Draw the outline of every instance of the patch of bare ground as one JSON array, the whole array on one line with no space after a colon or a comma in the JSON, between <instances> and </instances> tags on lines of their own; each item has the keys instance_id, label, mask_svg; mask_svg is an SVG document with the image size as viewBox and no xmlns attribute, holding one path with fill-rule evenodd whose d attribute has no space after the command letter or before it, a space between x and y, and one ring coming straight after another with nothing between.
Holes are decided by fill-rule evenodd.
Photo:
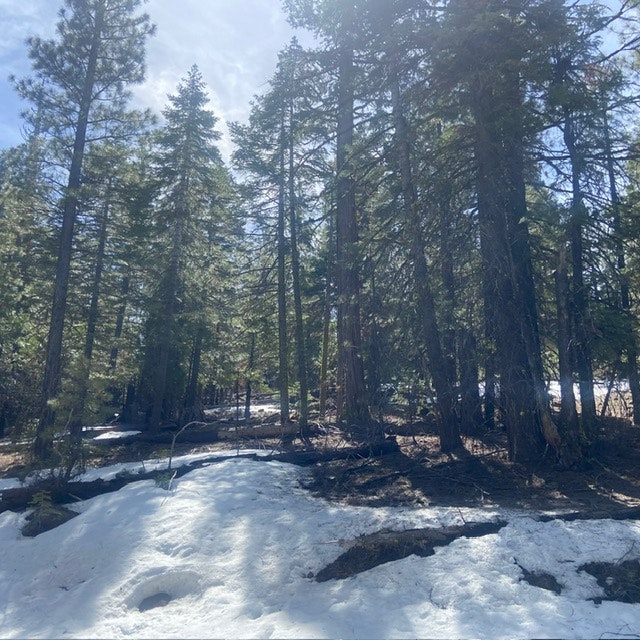
<instances>
[{"instance_id":1,"label":"patch of bare ground","mask_svg":"<svg viewBox=\"0 0 640 640\"><path fill-rule=\"evenodd\" d=\"M313 464L305 486L317 495L347 504L377 506L401 505L482 506L497 506L545 511L573 511L583 513L585 517L603 517L627 507L640 507L640 428L632 426L626 421L610 419L603 422L599 441L580 468L565 470L558 465L550 452L535 465L526 466L507 461L505 434L499 430L464 438L465 451L454 455L442 455L438 449L438 439L432 424L426 422L410 424L395 419L387 428L399 445L394 452L378 456L355 455L333 460L328 455ZM138 441L124 443L113 441L102 445L86 444L86 464L94 467L170 456L169 444ZM268 452L285 450L291 454L308 452L308 447L298 440L284 444L278 437L250 438L194 444L176 440L173 458L184 454L249 449L262 449ZM311 441L314 452L339 452L353 447L335 427L315 423ZM28 470L28 448L24 446L6 446L0 447L0 477L18 477Z\"/></svg>"},{"instance_id":2,"label":"patch of bare ground","mask_svg":"<svg viewBox=\"0 0 640 640\"><path fill-rule=\"evenodd\" d=\"M355 505L384 506L404 505L421 506L425 505L522 508L550 514L539 516L543 521L559 517L567 520L597 518L640 519L640 430L623 422L612 420L604 424L599 443L579 469L564 470L549 456L530 466L508 462L506 451L506 439L501 432L488 433L482 438L465 438L465 451L456 455L442 455L438 450L438 438L428 425L413 425L408 435L396 435L399 451L378 457L325 462L315 465L306 487L329 500ZM461 527L399 531L382 531L355 539L349 549L315 575L317 581L346 578L378 565L411 555L426 556L457 538L493 533L505 525L502 521L489 523L468 523ZM596 576L608 599L638 603L638 560L620 565L602 564L580 567ZM562 587L551 574L531 572L522 567L522 579L535 587L561 593ZM400 427L395 432L407 433L408 429Z\"/></svg>"},{"instance_id":3,"label":"patch of bare ground","mask_svg":"<svg viewBox=\"0 0 640 640\"><path fill-rule=\"evenodd\" d=\"M27 472L29 461L29 453L27 447L23 445L14 444L6 440L0 448L0 478L13 477L19 477Z\"/></svg>"},{"instance_id":4,"label":"patch of bare ground","mask_svg":"<svg viewBox=\"0 0 640 640\"><path fill-rule=\"evenodd\" d=\"M538 511L578 511L586 516L601 517L624 508L640 506L640 429L616 420L604 422L600 440L589 457L576 469L561 469L550 452L535 465L525 465L509 462L506 453L506 438L501 432L491 432L480 438L465 437L465 453L453 455L439 454L437 436L428 425L413 425L413 435L396 435L400 451L380 457L352 460L337 460L316 465L306 486L315 493L328 499L354 505L385 506L395 505L490 506L531 509Z\"/></svg>"},{"instance_id":5,"label":"patch of bare ground","mask_svg":"<svg viewBox=\"0 0 640 640\"><path fill-rule=\"evenodd\" d=\"M636 559L616 563L594 562L580 566L579 570L583 570L593 575L604 592L604 597L595 599L597 603L606 600L610 600L633 604L640 603L640 561Z\"/></svg>"},{"instance_id":6,"label":"patch of bare ground","mask_svg":"<svg viewBox=\"0 0 640 640\"><path fill-rule=\"evenodd\" d=\"M334 579L343 579L382 564L414 555L426 557L434 554L437 547L445 546L460 537L476 537L495 533L505 526L506 522L468 523L464 525L435 529L417 529L398 531L381 531L357 538L349 549L315 575L315 581L322 582Z\"/></svg>"}]
</instances>

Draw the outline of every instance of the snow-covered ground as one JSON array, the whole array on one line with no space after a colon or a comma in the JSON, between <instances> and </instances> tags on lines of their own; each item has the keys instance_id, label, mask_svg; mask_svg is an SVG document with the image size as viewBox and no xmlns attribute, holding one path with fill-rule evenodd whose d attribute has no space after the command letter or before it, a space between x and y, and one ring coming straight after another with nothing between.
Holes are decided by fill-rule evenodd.
<instances>
[{"instance_id":1,"label":"snow-covered ground","mask_svg":"<svg viewBox=\"0 0 640 640\"><path fill-rule=\"evenodd\" d=\"M299 484L305 471L290 465L237 458L211 464L175 480L169 492L150 481L135 482L119 491L72 505L81 514L63 525L32 539L19 534L26 514L0 514L0 635L5 638L199 638L533 638L640 638L640 605L587 600L602 593L593 577L576 569L585 562L626 560L640 556L640 523L632 521L539 522L528 512L461 508L373 508L340 506L309 495ZM379 566L348 579L318 583L311 576L340 555L355 537L380 530L431 527L505 519L510 523L496 534L457 540L426 558L411 557ZM521 568L553 574L563 587L562 596L526 583ZM171 598L167 605L141 612L138 605L160 592Z\"/></svg>"}]
</instances>

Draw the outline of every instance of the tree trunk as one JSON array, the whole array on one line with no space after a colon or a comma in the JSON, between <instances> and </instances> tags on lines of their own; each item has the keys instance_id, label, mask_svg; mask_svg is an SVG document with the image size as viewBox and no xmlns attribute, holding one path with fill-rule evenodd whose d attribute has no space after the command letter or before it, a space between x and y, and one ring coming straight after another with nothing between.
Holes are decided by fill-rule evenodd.
<instances>
[{"instance_id":1,"label":"tree trunk","mask_svg":"<svg viewBox=\"0 0 640 640\"><path fill-rule=\"evenodd\" d=\"M556 299L558 330L558 351L561 399L560 419L561 423L573 431L577 431L577 414L573 378L573 369L571 343L571 320L569 300L570 295L569 278L567 268L566 248L563 244L560 249L557 268L555 277L556 283Z\"/></svg>"},{"instance_id":2,"label":"tree trunk","mask_svg":"<svg viewBox=\"0 0 640 640\"><path fill-rule=\"evenodd\" d=\"M358 226L356 210L354 171L351 158L354 133L354 56L349 34L354 19L353 6L343 9L342 40L339 51L338 74L338 112L336 154L337 173L336 186L336 239L337 249L336 262L339 338L338 345L339 359L342 366L344 403L339 418L354 439L371 444L384 438L381 427L373 421L367 402L361 340L360 298L361 290L358 248Z\"/></svg>"},{"instance_id":3,"label":"tree trunk","mask_svg":"<svg viewBox=\"0 0 640 640\"><path fill-rule=\"evenodd\" d=\"M87 327L85 339L83 368L79 383L77 406L76 412L70 423L70 452L76 452L81 443L82 433L82 425L86 422L85 411L92 365L93 352L99 316L99 305L101 284L104 267L104 258L108 226L110 202L110 179L104 208L100 217L100 224L98 234L98 244L96 252L96 258L87 323ZM72 458L75 453L71 453Z\"/></svg>"},{"instance_id":4,"label":"tree trunk","mask_svg":"<svg viewBox=\"0 0 640 640\"><path fill-rule=\"evenodd\" d=\"M406 237L413 265L414 287L418 309L421 335L425 343L429 367L436 393L436 404L438 412L440 447L443 452L449 452L462 448L456 411L457 401L448 372L447 360L442 349L437 321L435 301L429 284L430 278L425 254L422 230L417 209L416 194L412 174L408 126L405 119L397 74L393 75L392 94L394 120L405 215L405 225Z\"/></svg>"},{"instance_id":5,"label":"tree trunk","mask_svg":"<svg viewBox=\"0 0 640 640\"><path fill-rule=\"evenodd\" d=\"M635 327L635 320L630 312L631 304L628 278L625 272L626 266L626 260L621 227L620 202L617 188L606 107L603 110L603 122L605 147L612 213L612 222L616 251L616 258L620 290L620 303L623 316L629 326L628 341L626 348L626 369L632 400L633 420L634 424L640 424L640 379L637 360L637 339Z\"/></svg>"},{"instance_id":6,"label":"tree trunk","mask_svg":"<svg viewBox=\"0 0 640 640\"><path fill-rule=\"evenodd\" d=\"M122 278L121 289L121 294L122 298L116 316L116 323L113 338L114 345L110 352L109 365L112 370L115 370L117 365L119 350L118 343L123 333L125 316L130 286L130 277L127 275Z\"/></svg>"},{"instance_id":7,"label":"tree trunk","mask_svg":"<svg viewBox=\"0 0 640 640\"><path fill-rule=\"evenodd\" d=\"M565 447L569 450L569 455L576 460L581 459L581 437L574 390L571 339L571 316L569 307L570 291L567 263L566 248L563 244L560 249L555 277L558 332L558 357L561 399L560 412L560 426Z\"/></svg>"},{"instance_id":8,"label":"tree trunk","mask_svg":"<svg viewBox=\"0 0 640 640\"><path fill-rule=\"evenodd\" d=\"M459 332L459 348L458 346L460 369L460 390L461 402L460 406L461 418L461 430L468 435L476 435L483 421L479 388L478 358L476 338L470 330L462 328Z\"/></svg>"},{"instance_id":9,"label":"tree trunk","mask_svg":"<svg viewBox=\"0 0 640 640\"><path fill-rule=\"evenodd\" d=\"M528 232L525 221L526 207L521 147L522 135L520 84L516 74L496 74L494 84L479 79L472 87L472 105L475 122L475 148L481 249L485 270L485 306L490 308L491 334L495 341L500 379L500 404L503 422L507 429L509 457L515 461L534 461L542 455L544 444L543 435L557 448L559 440L544 400L544 388L541 373L534 291L528 243Z\"/></svg>"},{"instance_id":10,"label":"tree trunk","mask_svg":"<svg viewBox=\"0 0 640 640\"><path fill-rule=\"evenodd\" d=\"M439 259L441 267L440 269L443 286L442 321L443 326L442 335L442 344L449 384L454 388L458 379L458 371L457 364L459 360L457 352L457 324L455 312L459 297L456 290L453 259L455 254L454 248L451 244L453 235L451 224L452 217L450 209L451 188L447 185L439 196L440 200L438 207L440 234L440 252ZM465 366L461 361L459 366ZM415 189L411 190L415 195Z\"/></svg>"},{"instance_id":11,"label":"tree trunk","mask_svg":"<svg viewBox=\"0 0 640 640\"><path fill-rule=\"evenodd\" d=\"M279 364L278 384L280 396L280 421L283 426L290 421L289 394L288 354L287 308L286 299L286 249L285 226L286 211L285 180L285 126L283 113L280 125L280 178L278 208L277 239L278 309L278 342Z\"/></svg>"},{"instance_id":12,"label":"tree trunk","mask_svg":"<svg viewBox=\"0 0 640 640\"><path fill-rule=\"evenodd\" d=\"M245 400L244 417L246 420L250 419L251 413L251 395L252 391L251 380L253 369L255 365L255 334L251 332L249 351L249 355L245 386Z\"/></svg>"},{"instance_id":13,"label":"tree trunk","mask_svg":"<svg viewBox=\"0 0 640 640\"><path fill-rule=\"evenodd\" d=\"M332 302L333 270L334 222L333 216L329 216L327 267L325 297L323 312L323 329L320 380L319 414L324 417L326 413L327 400L329 383L328 378L328 360L330 337L331 316Z\"/></svg>"},{"instance_id":14,"label":"tree trunk","mask_svg":"<svg viewBox=\"0 0 640 640\"><path fill-rule=\"evenodd\" d=\"M202 421L204 417L204 413L198 395L198 382L201 365L201 361L204 333L204 328L201 322L196 329L190 359L189 373L187 382L183 407L179 422L179 427L194 421Z\"/></svg>"},{"instance_id":15,"label":"tree trunk","mask_svg":"<svg viewBox=\"0 0 640 640\"><path fill-rule=\"evenodd\" d=\"M579 384L582 428L588 439L592 442L596 436L596 413L591 352L590 327L590 318L587 291L584 281L584 265L583 228L586 215L580 183L583 163L576 145L573 115L568 108L564 108L564 140L571 160L572 187L571 219L569 225L569 237L571 249L574 325L574 351Z\"/></svg>"},{"instance_id":16,"label":"tree trunk","mask_svg":"<svg viewBox=\"0 0 640 640\"><path fill-rule=\"evenodd\" d=\"M300 274L300 257L297 236L298 222L296 212L294 144L294 120L293 105L290 101L289 110L289 142L288 146L289 162L288 170L289 200L289 217L290 233L292 278L294 301L296 346L297 350L297 367L300 397L298 407L298 418L301 439L305 442L309 442L308 421L308 384L306 346L304 328Z\"/></svg>"},{"instance_id":17,"label":"tree trunk","mask_svg":"<svg viewBox=\"0 0 640 640\"><path fill-rule=\"evenodd\" d=\"M184 227L187 209L186 199L188 188L188 180L184 176L177 194L172 251L163 292L163 311L159 331L159 351L155 371L151 414L149 422L150 429L158 429L162 420L170 418L170 407L166 406L167 378L171 351L174 347L174 328L177 296L180 278L181 260L183 248Z\"/></svg>"}]
</instances>

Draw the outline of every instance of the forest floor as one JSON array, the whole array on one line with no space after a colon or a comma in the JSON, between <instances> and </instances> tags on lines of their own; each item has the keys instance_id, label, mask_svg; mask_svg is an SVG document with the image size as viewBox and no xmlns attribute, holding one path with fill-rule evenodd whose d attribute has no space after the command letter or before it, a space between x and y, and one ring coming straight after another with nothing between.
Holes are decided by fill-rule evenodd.
<instances>
[{"instance_id":1,"label":"forest floor","mask_svg":"<svg viewBox=\"0 0 640 640\"><path fill-rule=\"evenodd\" d=\"M315 494L342 504L366 506L446 506L523 508L538 511L578 511L589 517L607 517L612 511L640 506L640 429L622 420L610 419L602 424L600 437L591 454L578 468L567 470L556 464L550 451L536 466L508 462L505 435L500 431L489 432L480 438L464 437L465 454L443 455L438 451L438 437L427 423L408 425L396 419L388 431L394 434L400 449L395 453L367 458L359 457L319 462L313 466L306 488ZM169 456L169 446L140 442L121 444L117 440L107 444L89 445L87 466L97 467ZM174 456L249 448L281 451L278 437L202 444L176 443ZM0 450L0 478L24 476L28 468L26 447L5 445ZM312 437L313 449L324 452L336 451L350 446L336 429L329 427ZM303 444L296 440L287 450L291 452L304 450Z\"/></svg>"},{"instance_id":2,"label":"forest floor","mask_svg":"<svg viewBox=\"0 0 640 640\"><path fill-rule=\"evenodd\" d=\"M310 489L326 498L353 505L382 506L400 505L413 506L492 506L530 509L538 511L579 511L591 517L605 517L613 511L640 505L640 429L618 420L610 420L603 426L599 440L590 456L576 469L564 470L555 462L551 453L536 465L515 464L507 461L506 436L500 432L487 433L484 438L465 438L465 455L443 455L438 450L438 437L433 433L422 433L411 436L396 436L400 449L398 453L362 460L337 460L314 467Z\"/></svg>"}]
</instances>

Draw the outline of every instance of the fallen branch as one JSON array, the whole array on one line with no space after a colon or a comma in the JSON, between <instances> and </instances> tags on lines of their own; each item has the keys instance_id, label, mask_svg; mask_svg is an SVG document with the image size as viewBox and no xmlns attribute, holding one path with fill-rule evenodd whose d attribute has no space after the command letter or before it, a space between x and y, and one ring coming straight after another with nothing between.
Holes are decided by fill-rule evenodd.
<instances>
[{"instance_id":1,"label":"fallen branch","mask_svg":"<svg viewBox=\"0 0 640 640\"><path fill-rule=\"evenodd\" d=\"M349 447L331 451L298 451L275 454L268 456L260 457L259 460L264 461L275 461L293 464L300 466L309 466L323 462L328 462L336 460L353 459L367 459L398 452L399 448L397 443L393 438L371 446Z\"/></svg>"}]
</instances>

